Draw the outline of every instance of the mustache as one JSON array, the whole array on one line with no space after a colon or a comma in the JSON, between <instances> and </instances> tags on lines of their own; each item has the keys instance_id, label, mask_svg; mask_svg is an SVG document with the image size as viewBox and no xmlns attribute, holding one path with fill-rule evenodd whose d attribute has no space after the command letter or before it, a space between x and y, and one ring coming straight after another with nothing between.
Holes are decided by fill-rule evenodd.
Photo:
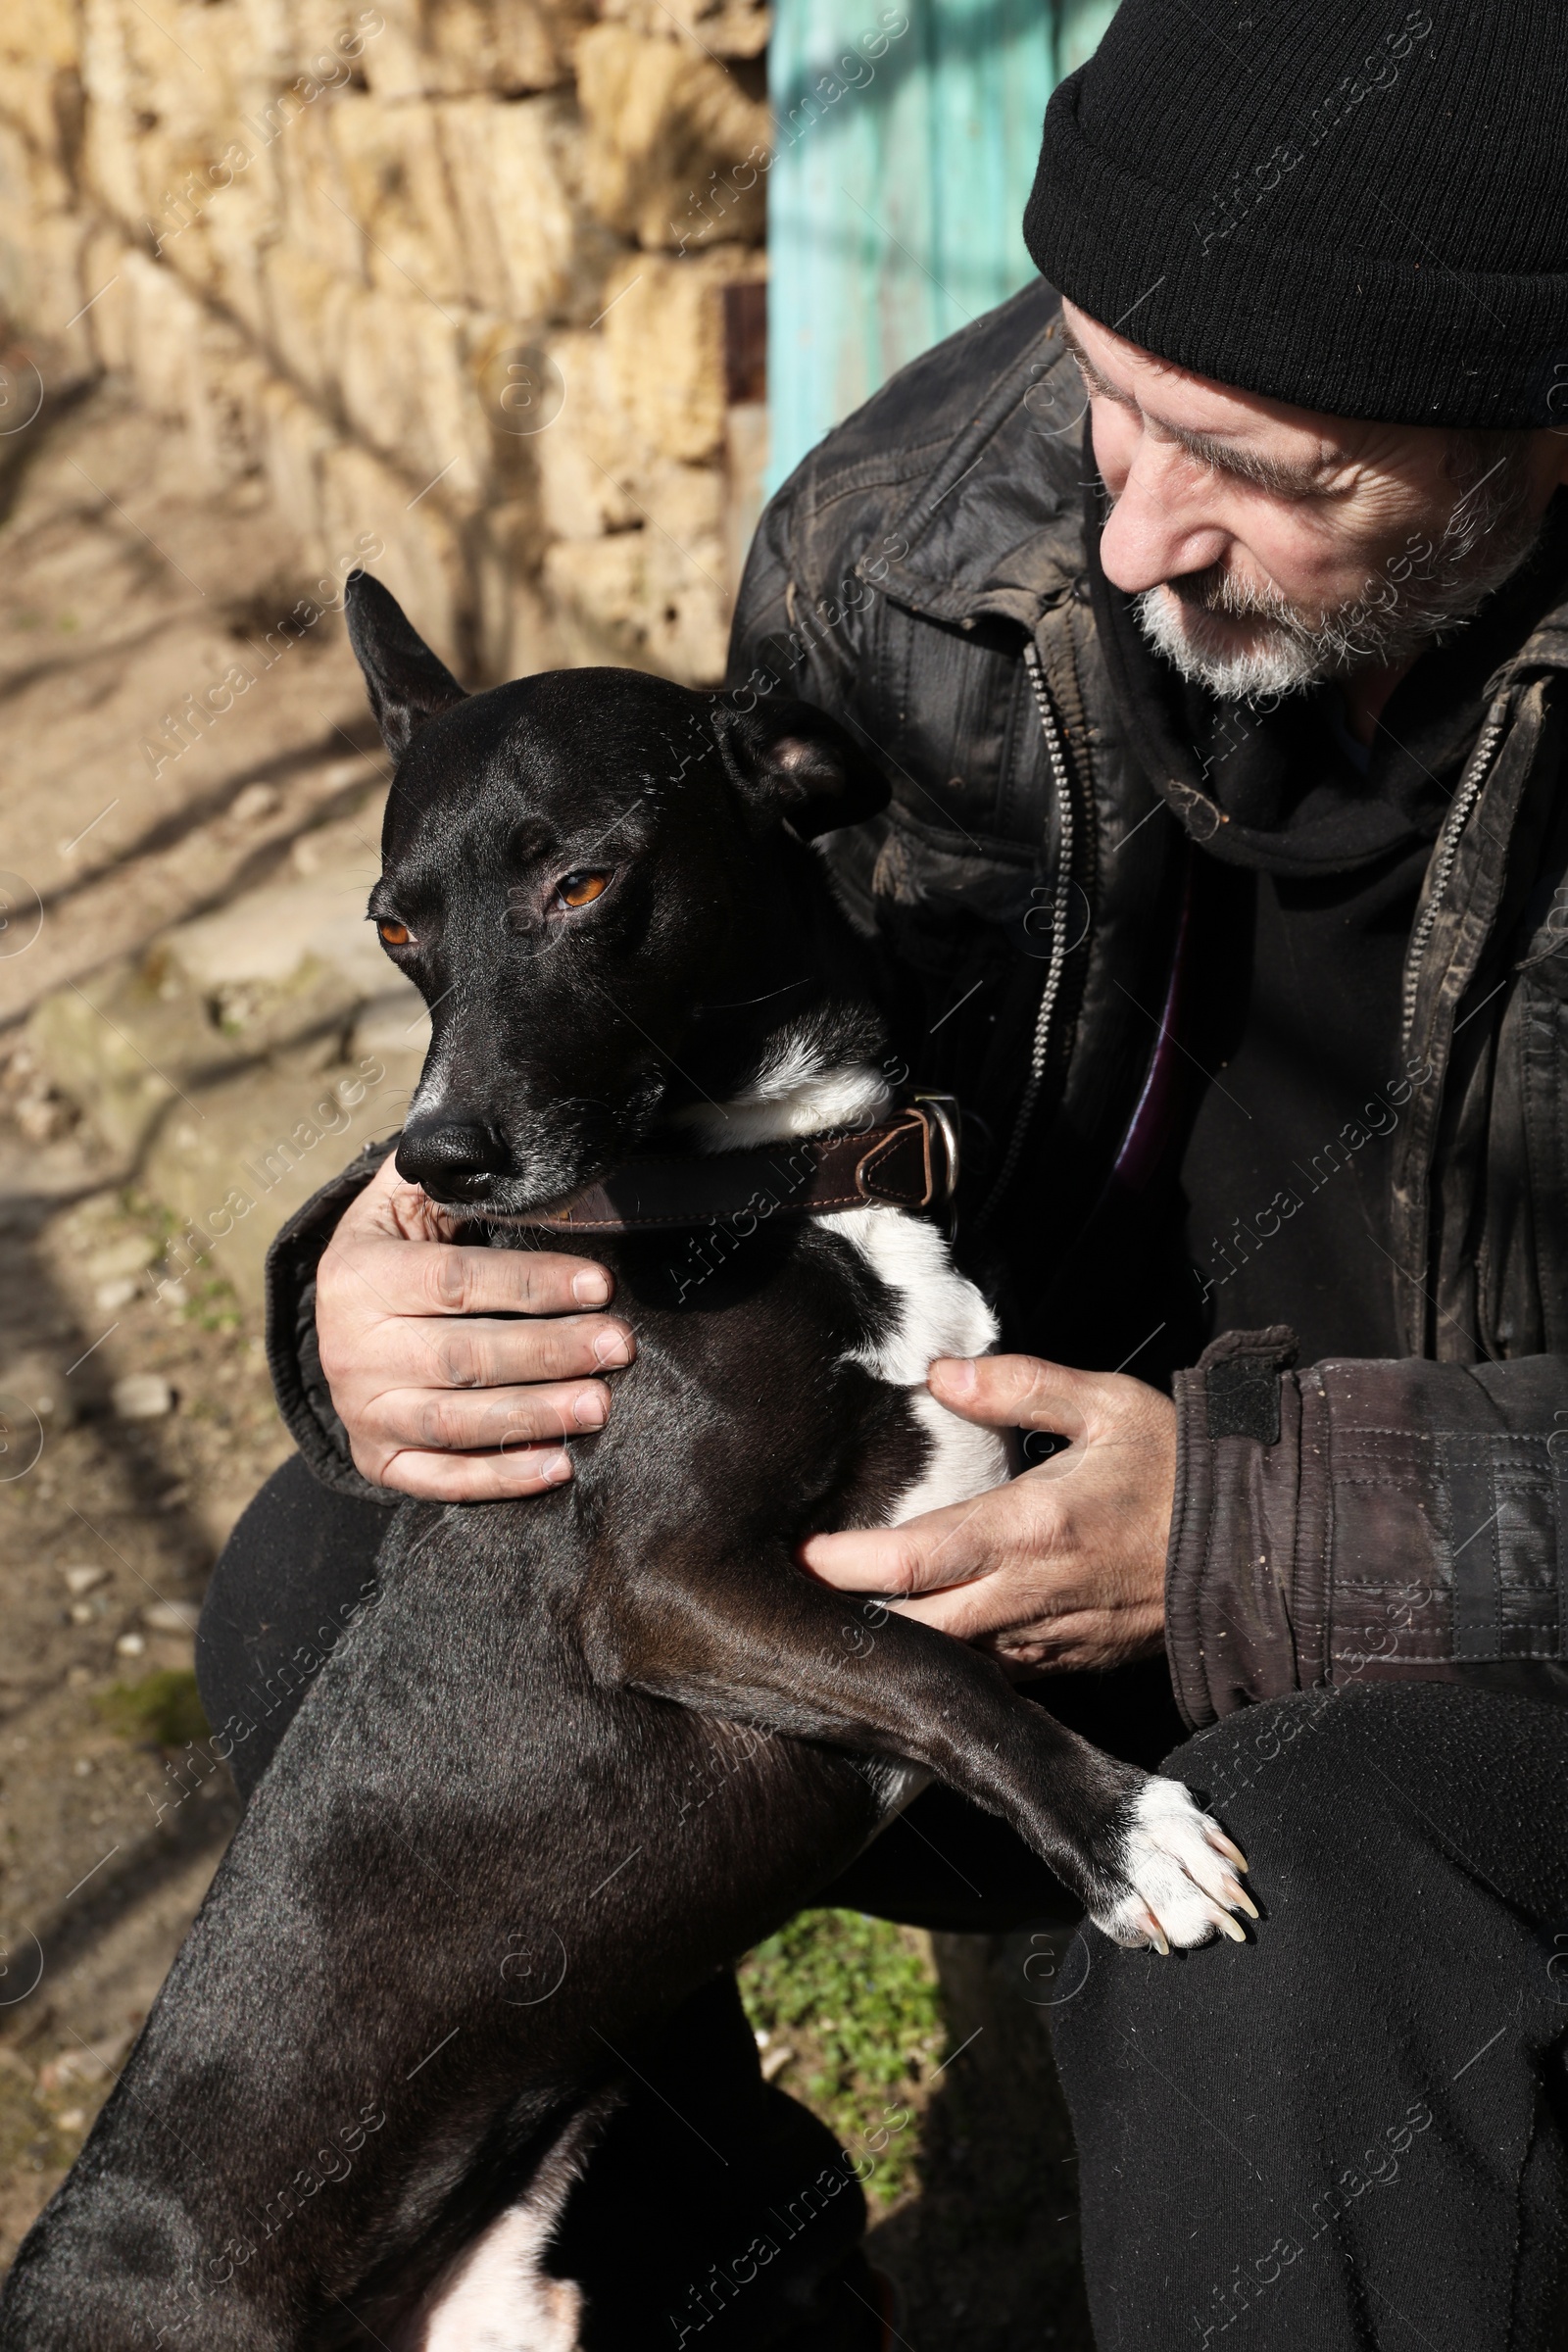
<instances>
[{"instance_id":1,"label":"mustache","mask_svg":"<svg viewBox=\"0 0 1568 2352\"><path fill-rule=\"evenodd\" d=\"M1163 586L1183 605L1198 612L1233 619L1261 619L1305 632L1321 628L1328 615L1321 610L1309 614L1291 602L1276 586L1246 581L1218 563L1203 569L1167 580Z\"/></svg>"}]
</instances>

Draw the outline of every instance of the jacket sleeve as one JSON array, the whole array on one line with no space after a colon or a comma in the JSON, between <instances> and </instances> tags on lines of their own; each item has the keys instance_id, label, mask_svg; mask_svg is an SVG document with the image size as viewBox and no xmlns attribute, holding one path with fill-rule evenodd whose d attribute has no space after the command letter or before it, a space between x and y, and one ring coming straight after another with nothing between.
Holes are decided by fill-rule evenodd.
<instances>
[{"instance_id":1,"label":"jacket sleeve","mask_svg":"<svg viewBox=\"0 0 1568 2352\"><path fill-rule=\"evenodd\" d=\"M404 1497L364 1478L352 1461L346 1430L335 1410L319 1359L316 1328L316 1281L318 1262L342 1214L396 1147L395 1139L369 1147L299 1209L279 1231L269 1250L266 1269L268 1363L279 1411L308 1467L320 1482L335 1492L394 1508Z\"/></svg>"},{"instance_id":2,"label":"jacket sleeve","mask_svg":"<svg viewBox=\"0 0 1568 2352\"><path fill-rule=\"evenodd\" d=\"M1194 1729L1257 1701L1307 1688L1393 1680L1467 1681L1568 1703L1568 1357L1543 1356L1467 1366L1417 1360L1331 1361L1298 1372L1294 1334L1279 1328L1222 1336L1177 1383L1178 1473L1166 1580L1167 1648L1179 1705Z\"/></svg>"}]
</instances>

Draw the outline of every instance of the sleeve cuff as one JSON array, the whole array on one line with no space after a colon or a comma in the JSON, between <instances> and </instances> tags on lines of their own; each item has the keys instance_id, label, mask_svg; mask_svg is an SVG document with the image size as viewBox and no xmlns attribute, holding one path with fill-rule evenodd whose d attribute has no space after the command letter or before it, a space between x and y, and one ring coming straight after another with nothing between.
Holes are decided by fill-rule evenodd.
<instances>
[{"instance_id":1,"label":"sleeve cuff","mask_svg":"<svg viewBox=\"0 0 1568 2352\"><path fill-rule=\"evenodd\" d=\"M280 1414L306 1464L320 1483L336 1493L394 1508L402 1498L398 1493L365 1479L353 1463L346 1430L336 1412L320 1363L316 1331L316 1280L318 1264L343 1213L396 1147L396 1139L368 1147L287 1221L271 1243L266 1266L268 1363Z\"/></svg>"},{"instance_id":2,"label":"sleeve cuff","mask_svg":"<svg viewBox=\"0 0 1568 2352\"><path fill-rule=\"evenodd\" d=\"M1184 1719L1195 1731L1257 1700L1301 1687L1300 1659L1287 1602L1296 1569L1302 1414L1299 1387L1289 1371L1298 1351L1295 1333L1280 1325L1259 1332L1226 1334L1213 1343L1195 1369L1177 1374L1178 1450L1176 1493L1166 1569L1166 1644L1175 1694Z\"/></svg>"}]
</instances>

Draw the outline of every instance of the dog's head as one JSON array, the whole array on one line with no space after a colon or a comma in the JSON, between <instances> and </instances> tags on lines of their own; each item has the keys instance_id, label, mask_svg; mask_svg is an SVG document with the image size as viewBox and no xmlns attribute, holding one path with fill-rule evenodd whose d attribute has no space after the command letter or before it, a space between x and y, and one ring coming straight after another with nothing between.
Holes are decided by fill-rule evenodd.
<instances>
[{"instance_id":1,"label":"dog's head","mask_svg":"<svg viewBox=\"0 0 1568 2352\"><path fill-rule=\"evenodd\" d=\"M886 803L887 785L842 728L810 706L780 698L743 714L732 702L621 668L551 672L467 696L378 583L359 572L346 583L346 619L378 723L397 765L383 831L383 872L369 903L386 954L416 982L432 1012L432 1043L398 1153L399 1170L438 1200L514 1213L569 1192L647 1140L671 1116L744 1080L759 1038L775 1017L818 1015L844 942L808 837L865 816Z\"/></svg>"}]
</instances>

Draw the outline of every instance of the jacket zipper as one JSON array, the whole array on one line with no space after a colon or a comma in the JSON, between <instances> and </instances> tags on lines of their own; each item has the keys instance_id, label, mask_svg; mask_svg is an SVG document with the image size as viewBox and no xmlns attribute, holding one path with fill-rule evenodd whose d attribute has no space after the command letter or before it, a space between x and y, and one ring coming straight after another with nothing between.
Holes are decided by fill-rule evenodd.
<instances>
[{"instance_id":1,"label":"jacket zipper","mask_svg":"<svg viewBox=\"0 0 1568 2352\"><path fill-rule=\"evenodd\" d=\"M1462 836L1481 793L1506 722L1506 705L1498 703L1485 724L1441 833L1434 859L1426 903L1412 932L1404 969L1402 1043L1407 1050L1413 1036L1422 957L1434 930L1457 857Z\"/></svg>"},{"instance_id":2,"label":"jacket zipper","mask_svg":"<svg viewBox=\"0 0 1568 2352\"><path fill-rule=\"evenodd\" d=\"M1054 1019L1063 981L1071 892L1075 827L1070 776L1062 731L1045 680L1037 647L1031 642L1025 646L1024 660L1043 730L1057 813L1058 857L1052 915L1052 946L1035 1023L1028 1075L1003 1165L976 1221L982 1225L997 1207L1015 1172L1044 1082Z\"/></svg>"}]
</instances>

